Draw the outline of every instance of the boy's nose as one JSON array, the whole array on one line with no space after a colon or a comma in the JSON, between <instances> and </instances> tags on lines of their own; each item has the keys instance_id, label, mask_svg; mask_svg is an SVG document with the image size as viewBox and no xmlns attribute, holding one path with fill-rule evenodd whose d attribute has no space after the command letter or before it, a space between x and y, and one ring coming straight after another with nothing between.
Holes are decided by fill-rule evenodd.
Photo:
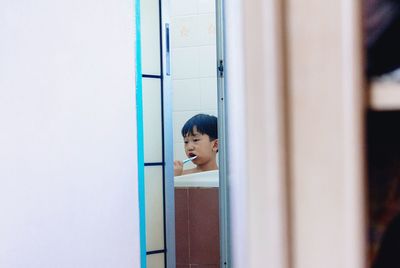
<instances>
[{"instance_id":1,"label":"boy's nose","mask_svg":"<svg viewBox=\"0 0 400 268\"><path fill-rule=\"evenodd\" d=\"M194 148L193 143L189 142L187 146L188 151L189 150L193 150Z\"/></svg>"}]
</instances>

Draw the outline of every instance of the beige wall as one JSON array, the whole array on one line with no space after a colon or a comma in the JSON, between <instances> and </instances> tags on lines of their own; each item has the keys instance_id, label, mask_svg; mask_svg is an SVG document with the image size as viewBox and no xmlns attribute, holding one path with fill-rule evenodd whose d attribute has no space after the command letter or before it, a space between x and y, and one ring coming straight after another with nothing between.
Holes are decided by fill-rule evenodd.
<instances>
[{"instance_id":1,"label":"beige wall","mask_svg":"<svg viewBox=\"0 0 400 268\"><path fill-rule=\"evenodd\" d=\"M326 3L310 0L293 0L284 4L280 1L247 1L233 0L225 2L226 26L226 86L228 90L228 114L229 182L231 218L232 263L236 267L312 268L365 267L365 256L364 185L363 123L365 110L360 37L361 30L359 1L337 1Z\"/></svg>"}]
</instances>

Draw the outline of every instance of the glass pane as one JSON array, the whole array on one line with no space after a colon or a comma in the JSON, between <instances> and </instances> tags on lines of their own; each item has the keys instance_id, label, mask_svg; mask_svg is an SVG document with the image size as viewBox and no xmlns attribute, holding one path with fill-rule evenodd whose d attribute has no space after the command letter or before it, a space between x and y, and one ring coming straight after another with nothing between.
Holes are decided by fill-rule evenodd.
<instances>
[{"instance_id":1,"label":"glass pane","mask_svg":"<svg viewBox=\"0 0 400 268\"><path fill-rule=\"evenodd\" d=\"M165 267L164 260L164 254L162 253L158 253L160 254L156 254L148 255L147 258L147 267L150 268L163 268Z\"/></svg>"},{"instance_id":2,"label":"glass pane","mask_svg":"<svg viewBox=\"0 0 400 268\"><path fill-rule=\"evenodd\" d=\"M159 250L164 249L164 241L163 202L163 189L162 170L162 166L152 166L150 167L145 167L145 171L146 205L146 233L147 251ZM153 267L152 265L147 267Z\"/></svg>"},{"instance_id":3,"label":"glass pane","mask_svg":"<svg viewBox=\"0 0 400 268\"><path fill-rule=\"evenodd\" d=\"M158 0L146 0L141 2L141 33L142 65L142 73L147 74L160 75L160 40L159 35L160 31L159 26L159 4Z\"/></svg>"},{"instance_id":4,"label":"glass pane","mask_svg":"<svg viewBox=\"0 0 400 268\"><path fill-rule=\"evenodd\" d=\"M143 113L144 135L144 159L145 163L152 162L162 162L162 135L161 100L161 84L159 79L145 78L143 81Z\"/></svg>"}]
</instances>

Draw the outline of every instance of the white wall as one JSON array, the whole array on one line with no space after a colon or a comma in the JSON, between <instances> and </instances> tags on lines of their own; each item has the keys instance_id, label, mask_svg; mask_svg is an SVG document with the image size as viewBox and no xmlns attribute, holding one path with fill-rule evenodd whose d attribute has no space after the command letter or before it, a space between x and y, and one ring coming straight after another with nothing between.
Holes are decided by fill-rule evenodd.
<instances>
[{"instance_id":1,"label":"white wall","mask_svg":"<svg viewBox=\"0 0 400 268\"><path fill-rule=\"evenodd\" d=\"M211 114L217 116L217 89L216 66L216 27L215 0L171 0L171 16L172 76L173 98L174 138L174 155L175 159L182 159L186 158L184 151L183 140L180 132L183 125L188 119L196 114L201 113ZM193 164L188 163L188 166Z\"/></svg>"},{"instance_id":2,"label":"white wall","mask_svg":"<svg viewBox=\"0 0 400 268\"><path fill-rule=\"evenodd\" d=\"M0 230L0 267L10 268L19 267L84 267L139 267L139 233L138 220L136 138L134 32L134 1L114 1L74 0L62 1L40 0L3 0L0 4L0 81L0 209L1 213Z\"/></svg>"}]
</instances>

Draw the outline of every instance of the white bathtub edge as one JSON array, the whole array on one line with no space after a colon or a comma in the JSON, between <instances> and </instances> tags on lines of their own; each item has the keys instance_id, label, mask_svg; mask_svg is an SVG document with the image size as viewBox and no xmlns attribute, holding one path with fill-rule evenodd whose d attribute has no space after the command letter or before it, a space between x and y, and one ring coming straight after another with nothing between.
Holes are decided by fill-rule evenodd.
<instances>
[{"instance_id":1,"label":"white bathtub edge","mask_svg":"<svg viewBox=\"0 0 400 268\"><path fill-rule=\"evenodd\" d=\"M208 171L204 172L185 175L174 177L174 186L177 187L202 187L206 188L213 187L219 187L219 171L217 170L211 170L213 171Z\"/></svg>"}]
</instances>

